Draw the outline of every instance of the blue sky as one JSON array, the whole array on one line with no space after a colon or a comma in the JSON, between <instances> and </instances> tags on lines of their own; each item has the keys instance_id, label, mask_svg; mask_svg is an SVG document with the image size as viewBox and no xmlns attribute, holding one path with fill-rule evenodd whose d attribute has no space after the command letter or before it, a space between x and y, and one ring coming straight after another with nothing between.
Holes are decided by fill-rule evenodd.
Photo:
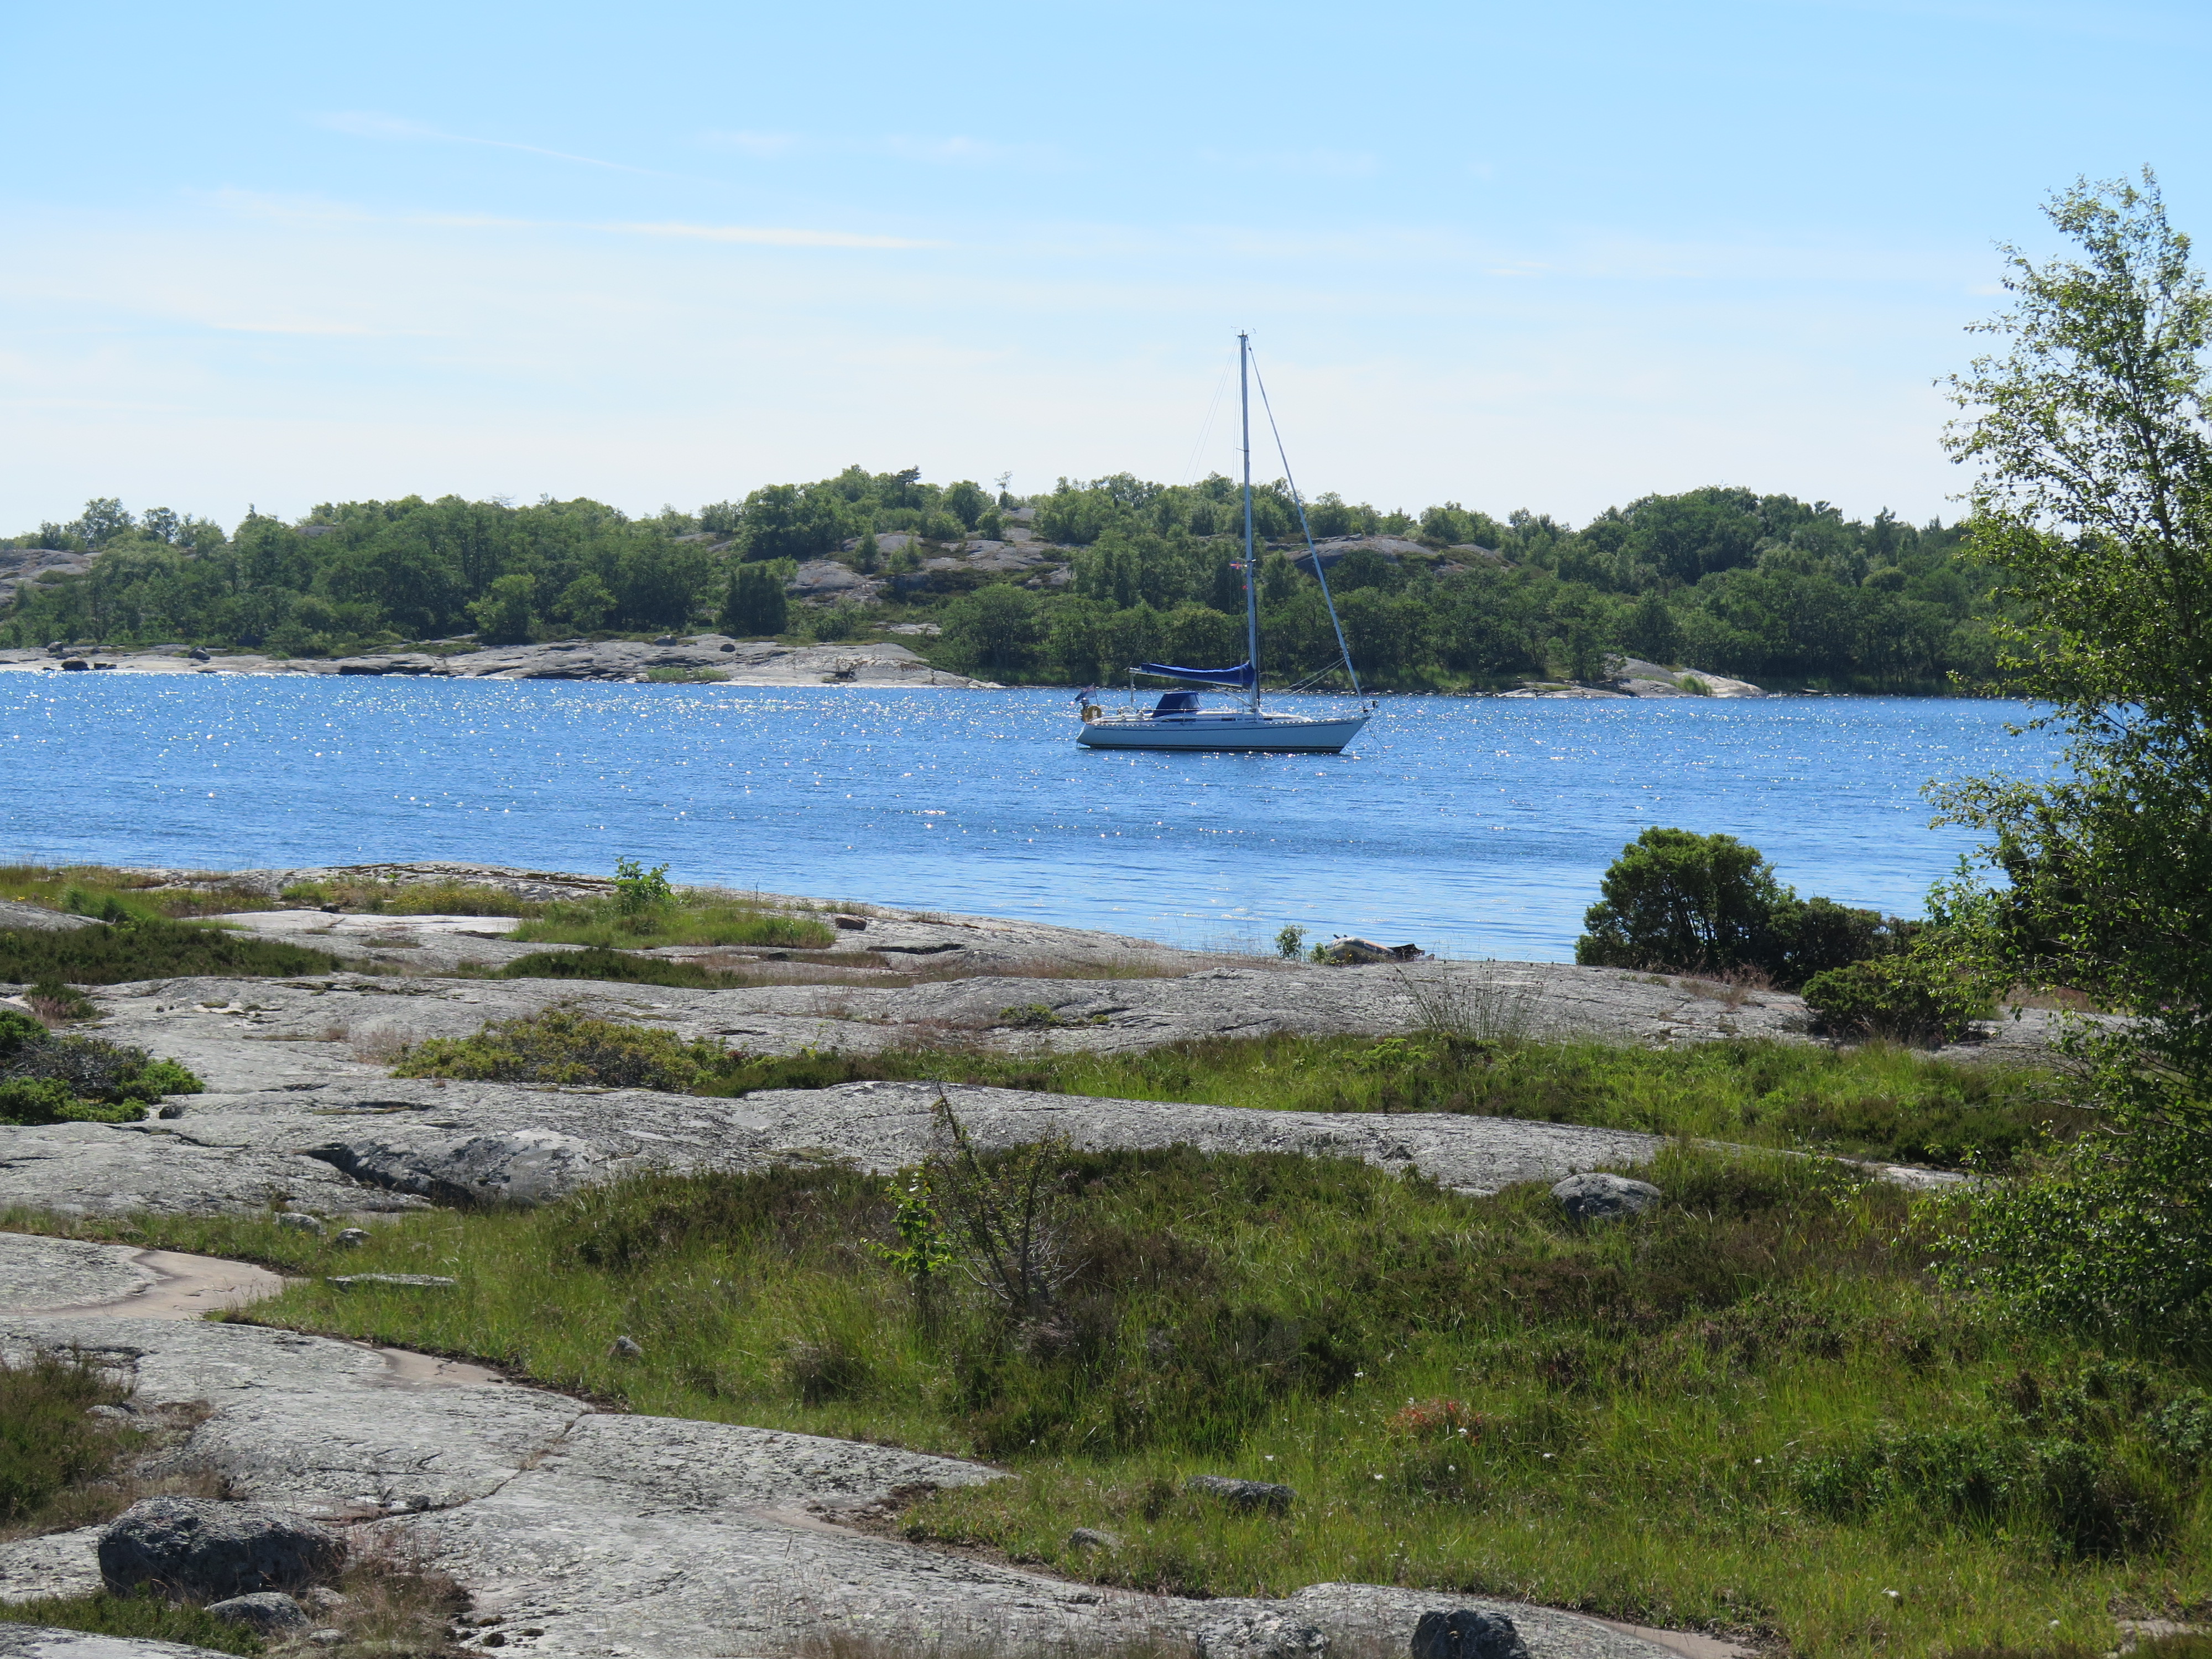
<instances>
[{"instance_id":1,"label":"blue sky","mask_svg":"<svg viewBox=\"0 0 2212 1659\"><path fill-rule=\"evenodd\" d=\"M2212 236L2212 5L1794 0L1729 4L560 5L0 3L0 57L9 88L0 198L0 533L69 517L94 493L221 518L379 495L592 495L638 513L737 496L764 482L919 464L933 479L1012 474L1017 490L1121 468L1173 482L1233 465L1227 420L1207 421L1238 327L1252 329L1302 483L1392 507L1442 500L1583 518L1641 494L1719 482L1832 500L1853 514L1954 514L1936 380L1970 355L1963 325L2000 304L1998 240L2050 250L2036 204L2070 178L2158 167L2177 223Z\"/></svg>"}]
</instances>

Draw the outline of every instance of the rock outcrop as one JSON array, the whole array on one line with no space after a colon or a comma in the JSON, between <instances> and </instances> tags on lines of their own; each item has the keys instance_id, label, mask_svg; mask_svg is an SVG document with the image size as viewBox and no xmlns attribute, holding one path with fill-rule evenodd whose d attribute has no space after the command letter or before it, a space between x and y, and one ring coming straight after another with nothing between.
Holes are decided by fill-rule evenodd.
<instances>
[{"instance_id":1,"label":"rock outcrop","mask_svg":"<svg viewBox=\"0 0 2212 1659\"><path fill-rule=\"evenodd\" d=\"M0 1352L70 1351L93 1356L131 1385L142 1409L189 1406L204 1418L162 1466L211 1470L240 1498L228 1509L308 1516L363 1551L384 1548L452 1574L525 1652L580 1659L696 1659L702 1654L766 1656L843 1632L888 1641L916 1630L1007 1650L1134 1641L1192 1642L1201 1626L1275 1620L1347 1644L1379 1643L1401 1653L1435 1595L1372 1585L1319 1585L1283 1600L1193 1601L1100 1589L854 1531L846 1519L918 1488L984 1484L1000 1473L963 1460L737 1425L598 1413L569 1399L464 1369L443 1381L403 1368L398 1357L352 1343L246 1325L95 1316L26 1321L0 1314ZM79 1593L99 1587L100 1528L0 1544L0 1597ZM1512 1607L1534 1659L1663 1659L1662 1650L1573 1614ZM149 1645L79 1649L0 1623L0 1659L125 1659L193 1651ZM12 1285L20 1237L0 1235L0 1287Z\"/></svg>"}]
</instances>

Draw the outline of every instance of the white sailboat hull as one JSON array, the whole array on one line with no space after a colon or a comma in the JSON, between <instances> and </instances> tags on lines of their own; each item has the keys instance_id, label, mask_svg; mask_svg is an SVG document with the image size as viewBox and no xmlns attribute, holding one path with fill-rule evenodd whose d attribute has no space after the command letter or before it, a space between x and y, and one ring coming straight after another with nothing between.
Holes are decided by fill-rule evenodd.
<instances>
[{"instance_id":1,"label":"white sailboat hull","mask_svg":"<svg viewBox=\"0 0 2212 1659\"><path fill-rule=\"evenodd\" d=\"M1254 714L1249 711L1205 709L1187 714L1105 716L1082 726L1077 742L1092 748L1157 750L1197 750L1219 752L1338 753L1368 724L1368 714L1328 720Z\"/></svg>"}]
</instances>

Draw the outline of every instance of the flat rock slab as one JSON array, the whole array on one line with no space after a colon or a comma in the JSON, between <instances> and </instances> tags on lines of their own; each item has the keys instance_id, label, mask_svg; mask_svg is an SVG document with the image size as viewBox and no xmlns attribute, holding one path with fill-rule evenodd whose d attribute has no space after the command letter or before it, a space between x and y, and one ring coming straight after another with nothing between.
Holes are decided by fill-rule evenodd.
<instances>
[{"instance_id":1,"label":"flat rock slab","mask_svg":"<svg viewBox=\"0 0 2212 1659\"><path fill-rule=\"evenodd\" d=\"M29 929L41 931L68 931L103 925L89 918L70 915L13 900L0 900L0 929Z\"/></svg>"},{"instance_id":2,"label":"flat rock slab","mask_svg":"<svg viewBox=\"0 0 2212 1659\"><path fill-rule=\"evenodd\" d=\"M152 1290L159 1279L137 1260L142 1253L125 1246L88 1244L26 1235L9 1235L3 1295L9 1312L28 1312L82 1308L121 1301Z\"/></svg>"},{"instance_id":3,"label":"flat rock slab","mask_svg":"<svg viewBox=\"0 0 2212 1659\"><path fill-rule=\"evenodd\" d=\"M359 1548L381 1535L455 1576L484 1613L542 1631L529 1652L646 1659L769 1654L827 1627L971 1632L1008 1643L1184 1634L1229 1609L1281 1610L1285 1603L1194 1601L1099 1589L850 1531L836 1517L912 1487L981 1484L999 1472L959 1459L742 1426L600 1413L532 1387L460 1378L442 1384L406 1383L376 1351L350 1343L245 1325L103 1318L29 1320L0 1316L0 1350L84 1352L133 1383L142 1407L203 1401L210 1413L157 1468L212 1468L240 1498L290 1507L347 1530ZM99 1530L0 1545L0 1591L15 1599L82 1589ZM1324 1627L1406 1626L1437 1598L1372 1587L1320 1586L1289 1605ZM1659 1650L1586 1620L1513 1608L1537 1659L1655 1659ZM11 1263L35 1259L16 1236L0 1235L0 1285L12 1282ZM103 1273L101 1247L85 1245L86 1273ZM91 1649L60 1659L106 1659Z\"/></svg>"},{"instance_id":4,"label":"flat rock slab","mask_svg":"<svg viewBox=\"0 0 2212 1659\"><path fill-rule=\"evenodd\" d=\"M527 1203L646 1170L745 1170L824 1152L884 1173L917 1163L931 1148L936 1085L866 1082L825 1089L762 1091L728 1102L654 1093L413 1079L320 1085L189 1098L184 1117L149 1126L74 1125L14 1132L0 1168L0 1200L76 1213L252 1212L276 1200L327 1215L414 1209L475 1195ZM1194 1146L1210 1152L1281 1152L1357 1158L1391 1170L1411 1168L1471 1194L1650 1158L1659 1138L1630 1132L1446 1114L1306 1113L1117 1100L954 1085L945 1092L980 1146L999 1148L1062 1133L1084 1148Z\"/></svg>"},{"instance_id":5,"label":"flat rock slab","mask_svg":"<svg viewBox=\"0 0 2212 1659\"><path fill-rule=\"evenodd\" d=\"M216 1650L147 1638L104 1635L0 1621L0 1659L229 1659Z\"/></svg>"}]
</instances>

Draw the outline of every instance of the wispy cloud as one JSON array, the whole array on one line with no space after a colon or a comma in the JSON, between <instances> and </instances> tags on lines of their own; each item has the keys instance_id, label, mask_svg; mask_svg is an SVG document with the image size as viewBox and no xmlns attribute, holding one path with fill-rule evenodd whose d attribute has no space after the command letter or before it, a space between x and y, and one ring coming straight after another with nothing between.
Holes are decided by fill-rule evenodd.
<instances>
[{"instance_id":1,"label":"wispy cloud","mask_svg":"<svg viewBox=\"0 0 2212 1659\"><path fill-rule=\"evenodd\" d=\"M336 112L315 118L319 126L350 136L386 141L453 143L512 151L603 169L646 176L667 177L655 170L518 142L453 133L420 123L370 112Z\"/></svg>"}]
</instances>

